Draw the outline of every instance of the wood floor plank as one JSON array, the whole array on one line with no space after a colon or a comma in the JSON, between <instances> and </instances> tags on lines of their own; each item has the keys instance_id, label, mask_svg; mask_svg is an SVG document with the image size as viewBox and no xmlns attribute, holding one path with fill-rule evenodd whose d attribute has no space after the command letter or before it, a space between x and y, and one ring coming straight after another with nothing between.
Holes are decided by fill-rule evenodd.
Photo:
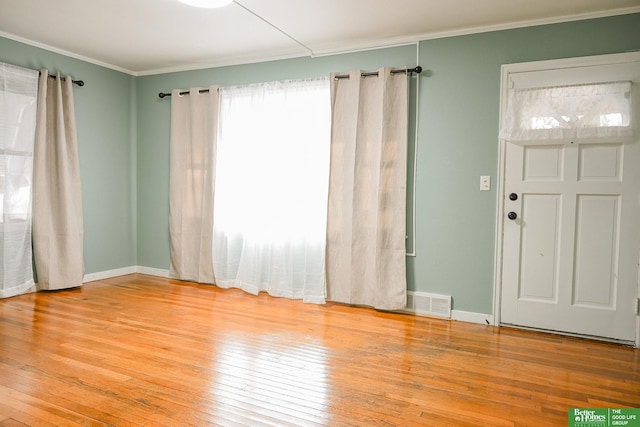
<instances>
[{"instance_id":1,"label":"wood floor plank","mask_svg":"<svg viewBox=\"0 0 640 427\"><path fill-rule=\"evenodd\" d=\"M640 350L615 345L519 330L413 316L330 303L321 306L192 283L136 274L89 283L79 289L24 295L0 301L0 426L88 425L93 426L450 426L565 426L570 407L640 407Z\"/></svg>"}]
</instances>

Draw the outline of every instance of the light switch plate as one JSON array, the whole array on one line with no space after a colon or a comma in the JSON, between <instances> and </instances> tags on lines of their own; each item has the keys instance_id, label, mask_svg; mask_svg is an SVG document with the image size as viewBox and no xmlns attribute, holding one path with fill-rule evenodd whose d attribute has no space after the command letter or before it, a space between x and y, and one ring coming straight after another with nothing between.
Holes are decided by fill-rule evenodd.
<instances>
[{"instance_id":1,"label":"light switch plate","mask_svg":"<svg viewBox=\"0 0 640 427\"><path fill-rule=\"evenodd\" d=\"M490 191L491 187L491 180L490 176L481 176L480 179L480 190L483 191Z\"/></svg>"}]
</instances>

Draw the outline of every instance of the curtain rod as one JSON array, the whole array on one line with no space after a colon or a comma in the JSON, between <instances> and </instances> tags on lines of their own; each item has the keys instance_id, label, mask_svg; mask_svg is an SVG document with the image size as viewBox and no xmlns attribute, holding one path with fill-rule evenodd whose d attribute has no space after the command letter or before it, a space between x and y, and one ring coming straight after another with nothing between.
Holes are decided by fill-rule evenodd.
<instances>
[{"instance_id":1,"label":"curtain rod","mask_svg":"<svg viewBox=\"0 0 640 427\"><path fill-rule=\"evenodd\" d=\"M391 70L391 74L398 74L402 73L411 74L415 73L419 74L423 71L421 66L416 66L415 68L405 69L399 69ZM376 71L374 72L365 72L361 73L361 77L377 76L380 74ZM337 75L333 78L337 80L342 79L348 79L351 77L347 74L343 75Z\"/></svg>"},{"instance_id":2,"label":"curtain rod","mask_svg":"<svg viewBox=\"0 0 640 427\"><path fill-rule=\"evenodd\" d=\"M421 66L417 66L409 69L403 69L391 70L391 74L395 74L406 73L411 74L415 73L419 74L423 70ZM374 72L365 72L361 73L361 77L378 76L378 71ZM171 96L171 93L165 93L161 92L157 95L162 99ZM338 79L348 79L350 75L337 75L333 78ZM197 93L208 93L210 89L200 89ZM178 93L180 95L186 95L190 93L189 91L183 91Z\"/></svg>"},{"instance_id":3,"label":"curtain rod","mask_svg":"<svg viewBox=\"0 0 640 427\"><path fill-rule=\"evenodd\" d=\"M85 84L86 83L82 80L72 80L72 83L78 85L76 86L83 87ZM49 74L48 77L56 79L58 77L55 75ZM61 80L63 81L67 78L65 77L61 77Z\"/></svg>"}]
</instances>

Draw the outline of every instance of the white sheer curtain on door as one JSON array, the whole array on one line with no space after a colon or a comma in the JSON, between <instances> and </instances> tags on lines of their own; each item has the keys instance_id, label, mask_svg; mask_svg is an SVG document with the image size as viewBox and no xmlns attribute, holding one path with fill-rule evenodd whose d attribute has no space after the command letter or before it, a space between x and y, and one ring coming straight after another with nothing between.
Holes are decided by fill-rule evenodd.
<instances>
[{"instance_id":1,"label":"white sheer curtain on door","mask_svg":"<svg viewBox=\"0 0 640 427\"><path fill-rule=\"evenodd\" d=\"M34 139L35 133L38 80L38 72L0 62L0 272L0 298L4 298L35 291L32 264L32 240L31 201Z\"/></svg>"},{"instance_id":2,"label":"white sheer curtain on door","mask_svg":"<svg viewBox=\"0 0 640 427\"><path fill-rule=\"evenodd\" d=\"M170 206L171 276L176 278L210 284L214 283L214 274L212 260L213 206L214 173L219 101L219 92L217 86L212 86L206 91L202 91L198 88L192 88L187 95L181 95L179 90L172 91L170 182Z\"/></svg>"},{"instance_id":3,"label":"white sheer curtain on door","mask_svg":"<svg viewBox=\"0 0 640 427\"><path fill-rule=\"evenodd\" d=\"M508 105L502 120L501 137L510 141L587 140L617 139L634 136L634 127L631 121L632 111L631 82L625 82L610 82L535 88L510 88L508 94Z\"/></svg>"},{"instance_id":4,"label":"white sheer curtain on door","mask_svg":"<svg viewBox=\"0 0 640 427\"><path fill-rule=\"evenodd\" d=\"M406 266L405 259L408 99L408 78L406 74L392 74L389 68L379 69L377 77L361 77L361 71L350 72L348 78L332 79L332 126L331 159L327 232L327 300L366 305L389 310L405 308L406 302Z\"/></svg>"},{"instance_id":5,"label":"white sheer curtain on door","mask_svg":"<svg viewBox=\"0 0 640 427\"><path fill-rule=\"evenodd\" d=\"M34 151L33 195L33 244L38 286L39 290L53 290L82 286L84 273L83 242L83 214L77 137L72 82L70 77L62 78L58 73L55 78L50 78L47 70L42 70L40 74L35 146Z\"/></svg>"},{"instance_id":6,"label":"white sheer curtain on door","mask_svg":"<svg viewBox=\"0 0 640 427\"><path fill-rule=\"evenodd\" d=\"M326 205L329 159L330 125L330 102L328 77L298 81L276 82L220 89L220 128L218 137L214 218L214 242L213 259L217 285L223 287L238 287L255 294L265 290L269 295L300 299L306 302L321 303L325 302L325 271Z\"/></svg>"}]
</instances>

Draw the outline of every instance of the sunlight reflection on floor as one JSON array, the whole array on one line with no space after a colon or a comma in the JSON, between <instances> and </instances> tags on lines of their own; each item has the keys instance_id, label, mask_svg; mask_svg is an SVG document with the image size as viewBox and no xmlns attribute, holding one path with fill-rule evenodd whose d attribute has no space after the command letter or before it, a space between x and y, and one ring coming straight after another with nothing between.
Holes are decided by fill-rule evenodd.
<instances>
[{"instance_id":1,"label":"sunlight reflection on floor","mask_svg":"<svg viewBox=\"0 0 640 427\"><path fill-rule=\"evenodd\" d=\"M264 416L272 413L275 421L291 414L293 420L302 418L312 422L321 424L327 421L327 400L329 395L328 370L328 353L322 346L315 343L290 346L285 335L274 334L247 339L234 334L219 345L216 359L212 367L218 376L211 390L218 398L222 397L227 409L232 412L240 410Z\"/></svg>"}]
</instances>

